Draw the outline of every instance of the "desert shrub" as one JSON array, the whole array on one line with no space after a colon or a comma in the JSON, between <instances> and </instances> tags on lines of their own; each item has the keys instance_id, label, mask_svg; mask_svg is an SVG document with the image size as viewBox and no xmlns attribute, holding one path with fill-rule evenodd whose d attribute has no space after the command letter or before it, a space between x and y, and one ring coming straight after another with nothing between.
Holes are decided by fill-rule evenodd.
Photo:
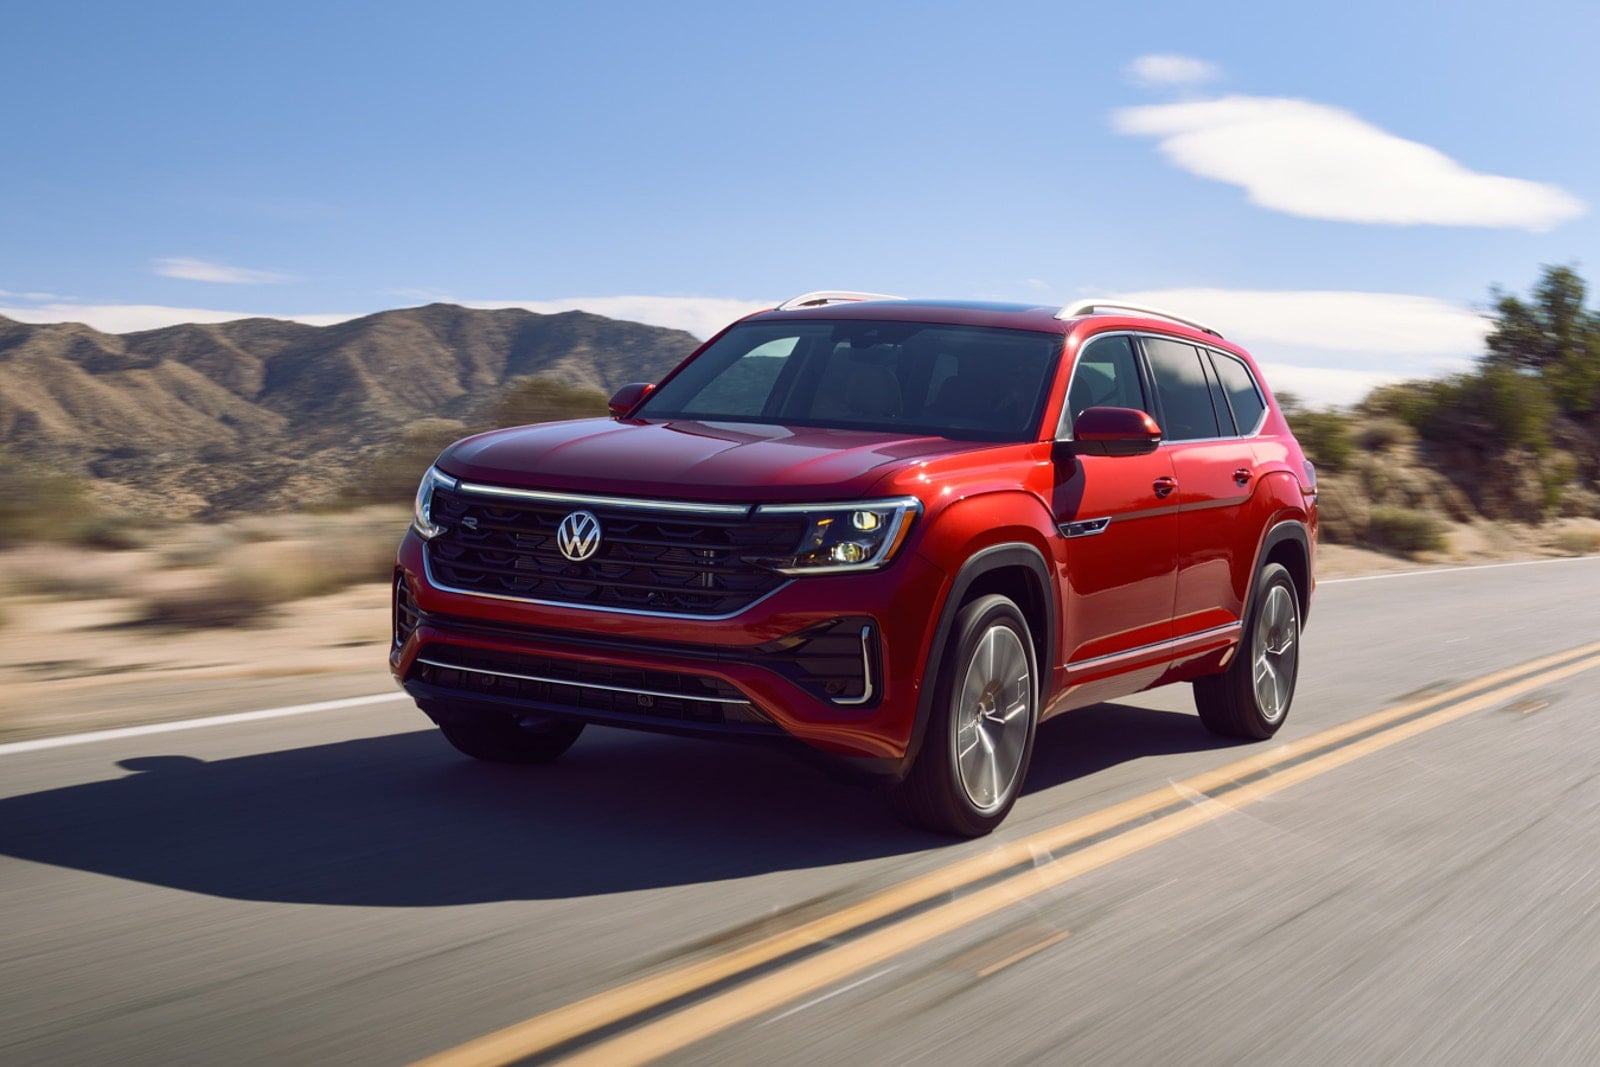
<instances>
[{"instance_id":1,"label":"desert shrub","mask_svg":"<svg viewBox=\"0 0 1600 1067\"><path fill-rule=\"evenodd\" d=\"M94 515L94 506L83 478L51 469L33 460L26 460L6 450L0 450L0 549L33 542L71 540Z\"/></svg>"},{"instance_id":2,"label":"desert shrub","mask_svg":"<svg viewBox=\"0 0 1600 1067\"><path fill-rule=\"evenodd\" d=\"M100 514L87 519L75 532L73 539L75 543L84 547L113 551L123 551L144 548L150 543L150 531L136 525L128 516L119 514Z\"/></svg>"},{"instance_id":3,"label":"desert shrub","mask_svg":"<svg viewBox=\"0 0 1600 1067\"><path fill-rule=\"evenodd\" d=\"M237 573L196 588L158 593L141 600L132 622L137 625L169 629L198 629L252 626L264 622L273 606L290 598L280 597L274 576L257 573Z\"/></svg>"},{"instance_id":4,"label":"desert shrub","mask_svg":"<svg viewBox=\"0 0 1600 1067\"><path fill-rule=\"evenodd\" d=\"M1575 475L1575 464L1569 456L1562 455L1557 457L1540 470L1541 503L1544 513L1553 513L1560 509L1566 494L1567 487L1572 481Z\"/></svg>"},{"instance_id":5,"label":"desert shrub","mask_svg":"<svg viewBox=\"0 0 1600 1067\"><path fill-rule=\"evenodd\" d=\"M1360 427L1355 434L1355 444L1361 449L1368 452L1381 452L1411 441L1414 435L1407 425L1396 418L1385 416L1373 419Z\"/></svg>"},{"instance_id":6,"label":"desert shrub","mask_svg":"<svg viewBox=\"0 0 1600 1067\"><path fill-rule=\"evenodd\" d=\"M1347 416L1333 410L1315 411L1301 410L1287 416L1292 431L1309 458L1319 467L1335 471L1348 467L1353 451L1352 432L1352 420Z\"/></svg>"},{"instance_id":7,"label":"desert shrub","mask_svg":"<svg viewBox=\"0 0 1600 1067\"><path fill-rule=\"evenodd\" d=\"M1372 508L1368 529L1368 539L1377 546L1410 555L1428 551L1443 551L1446 547L1443 523L1439 519L1427 513L1405 508L1381 506Z\"/></svg>"},{"instance_id":8,"label":"desert shrub","mask_svg":"<svg viewBox=\"0 0 1600 1067\"><path fill-rule=\"evenodd\" d=\"M1600 553L1600 530L1590 529L1570 529L1562 531L1555 536L1552 543L1557 550L1567 555L1580 556Z\"/></svg>"},{"instance_id":9,"label":"desert shrub","mask_svg":"<svg viewBox=\"0 0 1600 1067\"><path fill-rule=\"evenodd\" d=\"M212 627L246 627L265 623L276 606L307 598L330 594L360 583L387 582L392 572L395 538L382 534L363 534L346 532L304 541L248 544L233 551L210 580L193 588L161 592L142 599L135 612L134 624L169 629L196 629Z\"/></svg>"},{"instance_id":10,"label":"desert shrub","mask_svg":"<svg viewBox=\"0 0 1600 1067\"><path fill-rule=\"evenodd\" d=\"M484 421L493 428L589 417L603 417L608 414L607 397L597 390L572 385L548 378L535 376L513 379L485 408Z\"/></svg>"},{"instance_id":11,"label":"desert shrub","mask_svg":"<svg viewBox=\"0 0 1600 1067\"><path fill-rule=\"evenodd\" d=\"M1362 414L1377 418L1391 418L1417 432L1428 419L1439 402L1439 387L1442 383L1430 380L1404 382L1381 386L1371 391L1357 407Z\"/></svg>"},{"instance_id":12,"label":"desert shrub","mask_svg":"<svg viewBox=\"0 0 1600 1067\"><path fill-rule=\"evenodd\" d=\"M469 432L467 425L457 420L427 418L410 424L395 441L358 461L354 477L342 487L336 499L327 503L336 507L348 507L376 503L409 503L415 495L421 477L443 449Z\"/></svg>"}]
</instances>

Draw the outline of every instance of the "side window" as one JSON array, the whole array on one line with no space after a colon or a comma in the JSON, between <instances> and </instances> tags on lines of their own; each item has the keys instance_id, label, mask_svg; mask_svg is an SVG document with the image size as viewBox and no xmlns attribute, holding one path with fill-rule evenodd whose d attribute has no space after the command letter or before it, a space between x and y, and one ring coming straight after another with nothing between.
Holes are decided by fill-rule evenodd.
<instances>
[{"instance_id":1,"label":"side window","mask_svg":"<svg viewBox=\"0 0 1600 1067\"><path fill-rule=\"evenodd\" d=\"M1246 365L1231 356L1212 352L1213 365L1232 410L1239 434L1248 435L1257 428L1266 409L1259 388Z\"/></svg>"},{"instance_id":2,"label":"side window","mask_svg":"<svg viewBox=\"0 0 1600 1067\"><path fill-rule=\"evenodd\" d=\"M1143 343L1152 371L1161 407L1161 426L1166 440L1192 440L1222 436L1221 425L1213 405L1211 389L1200 352L1193 345L1161 338L1145 337Z\"/></svg>"},{"instance_id":3,"label":"side window","mask_svg":"<svg viewBox=\"0 0 1600 1067\"><path fill-rule=\"evenodd\" d=\"M1124 407L1148 411L1131 338L1125 334L1090 340L1080 351L1074 369L1068 395L1067 418L1070 426L1086 408L1100 406Z\"/></svg>"}]
</instances>

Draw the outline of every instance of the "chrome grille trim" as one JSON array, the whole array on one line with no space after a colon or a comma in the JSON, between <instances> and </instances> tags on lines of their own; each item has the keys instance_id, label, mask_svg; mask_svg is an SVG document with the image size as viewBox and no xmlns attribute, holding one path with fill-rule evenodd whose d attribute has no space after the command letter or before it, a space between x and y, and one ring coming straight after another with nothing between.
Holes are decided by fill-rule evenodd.
<instances>
[{"instance_id":1,"label":"chrome grille trim","mask_svg":"<svg viewBox=\"0 0 1600 1067\"><path fill-rule=\"evenodd\" d=\"M730 517L744 517L750 515L751 505L720 504L563 493L496 486L462 481L454 487L455 491L478 495L523 500L559 506L608 508L630 510L653 510Z\"/></svg>"},{"instance_id":2,"label":"chrome grille trim","mask_svg":"<svg viewBox=\"0 0 1600 1067\"><path fill-rule=\"evenodd\" d=\"M546 684L597 690L682 701L744 706L753 706L753 702L749 700L670 692L661 690L653 690L502 671L438 661L419 656L415 662L440 669L527 681Z\"/></svg>"}]
</instances>

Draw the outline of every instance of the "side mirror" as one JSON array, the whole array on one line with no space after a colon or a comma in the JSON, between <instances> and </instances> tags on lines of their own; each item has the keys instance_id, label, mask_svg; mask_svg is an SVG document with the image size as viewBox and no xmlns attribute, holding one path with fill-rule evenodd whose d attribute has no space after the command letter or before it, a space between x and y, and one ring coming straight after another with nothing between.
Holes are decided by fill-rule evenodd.
<instances>
[{"instance_id":1,"label":"side mirror","mask_svg":"<svg viewBox=\"0 0 1600 1067\"><path fill-rule=\"evenodd\" d=\"M1092 407L1083 411L1072 425L1073 449L1076 453L1115 456L1127 456L1149 454L1160 444L1162 432L1155 420L1145 411L1118 407Z\"/></svg>"},{"instance_id":2,"label":"side mirror","mask_svg":"<svg viewBox=\"0 0 1600 1067\"><path fill-rule=\"evenodd\" d=\"M637 382L624 385L615 392L608 402L608 409L613 418L623 418L645 398L655 387L653 383L643 383Z\"/></svg>"}]
</instances>

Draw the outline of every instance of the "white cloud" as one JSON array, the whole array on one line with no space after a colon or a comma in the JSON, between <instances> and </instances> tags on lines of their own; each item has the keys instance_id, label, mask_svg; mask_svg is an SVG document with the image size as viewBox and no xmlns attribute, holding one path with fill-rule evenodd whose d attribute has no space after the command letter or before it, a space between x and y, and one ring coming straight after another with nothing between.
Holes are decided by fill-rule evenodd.
<instances>
[{"instance_id":1,"label":"white cloud","mask_svg":"<svg viewBox=\"0 0 1600 1067\"><path fill-rule=\"evenodd\" d=\"M1275 394L1292 393L1311 408L1348 407L1357 403L1378 386L1404 380L1402 376L1340 368L1310 367L1268 360L1260 363L1263 375Z\"/></svg>"},{"instance_id":2,"label":"white cloud","mask_svg":"<svg viewBox=\"0 0 1600 1067\"><path fill-rule=\"evenodd\" d=\"M1125 72L1129 79L1136 84L1148 87L1191 86L1215 80L1221 76L1221 68L1211 62L1177 54L1148 54L1136 58L1127 65Z\"/></svg>"},{"instance_id":3,"label":"white cloud","mask_svg":"<svg viewBox=\"0 0 1600 1067\"><path fill-rule=\"evenodd\" d=\"M1439 376L1468 368L1483 351L1489 322L1470 308L1441 299L1407 294L1348 291L1299 291L1190 288L1122 293L1106 297L1160 308L1207 323L1257 357L1272 387L1296 392L1313 406L1352 404L1377 385L1409 379Z\"/></svg>"},{"instance_id":4,"label":"white cloud","mask_svg":"<svg viewBox=\"0 0 1600 1067\"><path fill-rule=\"evenodd\" d=\"M48 304L30 307L0 307L0 316L31 324L45 324L67 322L83 323L105 333L126 333L188 323L210 324L259 317L279 318L316 326L330 325L358 317L353 314L266 315L262 313L149 305Z\"/></svg>"},{"instance_id":5,"label":"white cloud","mask_svg":"<svg viewBox=\"0 0 1600 1067\"><path fill-rule=\"evenodd\" d=\"M1233 95L1217 99L1125 108L1112 113L1113 128L1122 134L1158 137L1160 151L1175 165L1195 175L1244 188L1255 205L1300 217L1392 225L1426 224L1507 228L1543 232L1587 212L1586 203L1555 185L1471 171L1432 147L1394 135L1345 110L1304 100Z\"/></svg>"},{"instance_id":6,"label":"white cloud","mask_svg":"<svg viewBox=\"0 0 1600 1067\"><path fill-rule=\"evenodd\" d=\"M607 317L684 330L702 339L708 338L736 319L756 311L774 307L779 301L749 301L725 298L703 297L616 296L612 297L586 297L543 300L466 301L465 306L480 308L515 307L542 314L579 310Z\"/></svg>"},{"instance_id":7,"label":"white cloud","mask_svg":"<svg viewBox=\"0 0 1600 1067\"><path fill-rule=\"evenodd\" d=\"M1155 306L1204 321L1228 337L1243 339L1241 343L1285 344L1313 350L1343 352L1368 351L1407 356L1449 355L1480 352L1489 327L1486 319L1466 306L1435 298L1405 294L1346 291L1241 290L1208 288L1182 288L1116 294L1116 299Z\"/></svg>"},{"instance_id":8,"label":"white cloud","mask_svg":"<svg viewBox=\"0 0 1600 1067\"><path fill-rule=\"evenodd\" d=\"M230 266L205 260L189 258L162 258L154 260L151 268L157 275L183 280L225 284L253 285L268 284L282 284L298 280L295 276L275 271Z\"/></svg>"}]
</instances>

